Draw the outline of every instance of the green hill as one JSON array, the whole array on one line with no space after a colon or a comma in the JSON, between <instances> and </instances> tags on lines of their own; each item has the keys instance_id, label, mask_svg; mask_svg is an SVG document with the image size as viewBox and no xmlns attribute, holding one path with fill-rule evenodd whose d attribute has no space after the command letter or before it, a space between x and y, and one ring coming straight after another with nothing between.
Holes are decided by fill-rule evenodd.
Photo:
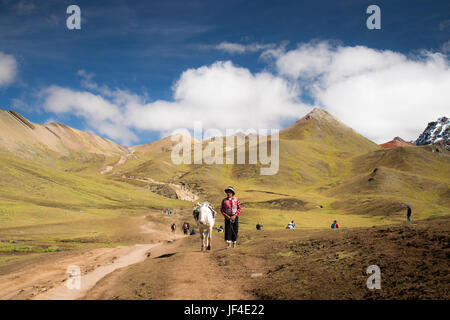
<instances>
[{"instance_id":1,"label":"green hill","mask_svg":"<svg viewBox=\"0 0 450 320\"><path fill-rule=\"evenodd\" d=\"M175 143L168 137L145 145L126 148L106 139L58 124L41 125L32 123L15 112L0 111L0 210L1 236L0 254L18 247L7 242L22 237L26 237L25 242L45 246L60 246L63 238L65 245L74 239L98 245L122 241L117 232L125 225L123 218L145 215L150 210L177 208L189 212L193 202L176 200L183 190L219 206L227 185L233 185L243 205L242 228L253 229L256 222L262 221L267 229L279 230L294 218L298 228L327 228L336 218L342 227L371 226L375 224L390 224L404 220L405 206L412 205L414 220L448 214L450 199L450 160L448 151L434 152L436 148L412 146L384 149L355 132L321 109L315 109L304 117L279 133L279 171L273 175L260 175L260 168L268 165L240 164L174 164L170 158ZM248 136L245 141L246 160L250 153L259 150L260 144L252 144ZM211 144L212 140L203 140L203 148ZM268 151L273 142L269 136ZM26 227L26 236L20 235ZM219 153L227 151L224 146Z\"/></svg>"}]
</instances>

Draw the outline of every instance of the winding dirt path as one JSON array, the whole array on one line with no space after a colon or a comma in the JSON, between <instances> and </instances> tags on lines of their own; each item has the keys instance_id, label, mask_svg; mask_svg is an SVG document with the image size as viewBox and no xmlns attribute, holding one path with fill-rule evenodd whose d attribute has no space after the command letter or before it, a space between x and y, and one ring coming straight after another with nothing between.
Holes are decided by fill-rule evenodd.
<instances>
[{"instance_id":1,"label":"winding dirt path","mask_svg":"<svg viewBox=\"0 0 450 320\"><path fill-rule=\"evenodd\" d=\"M107 275L117 270L143 261L148 258L150 250L165 245L164 239L176 239L182 237L163 230L153 229L155 225L142 217L143 224L139 226L141 233L152 233L151 238L160 239L158 242L128 246L121 246L110 248L102 248L58 253L36 259L17 270L0 276L0 299L80 299L103 278ZM67 282L70 277L68 270L68 266L76 266L81 272L81 289L68 289Z\"/></svg>"},{"instance_id":2,"label":"winding dirt path","mask_svg":"<svg viewBox=\"0 0 450 320\"><path fill-rule=\"evenodd\" d=\"M121 155L121 156L118 162L111 166L108 166L99 173L103 175L106 174L110 172L116 167L122 165L127 161L128 157L132 155L134 152L133 150L132 152L126 155Z\"/></svg>"},{"instance_id":3,"label":"winding dirt path","mask_svg":"<svg viewBox=\"0 0 450 320\"><path fill-rule=\"evenodd\" d=\"M44 257L14 272L0 276L0 299L64 300L87 299L137 299L136 293L143 289L142 284L146 284L151 294L142 298L146 299L179 299L183 300L194 299L254 299L254 297L245 291L233 272L225 272L214 257L214 253L220 251L226 252L222 234L213 234L213 251L200 252L200 235L186 236L180 231L172 234L165 225L149 221L143 217L142 224L137 225L138 232L151 235L151 239L162 239L158 242L128 246L122 246L61 253ZM81 289L69 289L67 284L72 282L67 270L68 266L78 266L81 272Z\"/></svg>"},{"instance_id":4,"label":"winding dirt path","mask_svg":"<svg viewBox=\"0 0 450 320\"><path fill-rule=\"evenodd\" d=\"M166 295L161 299L170 300L215 300L230 299L245 300L254 299L254 297L243 290L239 282L232 274L226 274L220 267L209 252L193 251L184 253L177 263L172 264L169 278L167 282L172 284L168 289ZM227 249L218 249L222 251Z\"/></svg>"},{"instance_id":5,"label":"winding dirt path","mask_svg":"<svg viewBox=\"0 0 450 320\"><path fill-rule=\"evenodd\" d=\"M242 275L223 268L215 257L214 252L228 252L223 241L223 236L219 234L214 234L213 251L200 252L200 238L198 234L194 236L183 236L178 240L166 246L160 246L154 249L150 258L140 263L116 271L110 274L101 281L91 290L87 294L83 299L145 299L168 300L203 300L232 299L247 300L256 299L243 286Z\"/></svg>"},{"instance_id":6,"label":"winding dirt path","mask_svg":"<svg viewBox=\"0 0 450 320\"><path fill-rule=\"evenodd\" d=\"M195 202L199 199L199 196L194 193L183 185L181 184L169 183L158 181L154 179L148 177L142 178L137 178L129 176L121 176L125 178L143 182L162 185L167 185L174 190L179 200ZM103 175L110 173L117 167L126 163L129 157L133 155L135 151L131 150L129 154L123 155L120 158L118 162L111 166L108 166L99 173Z\"/></svg>"},{"instance_id":7,"label":"winding dirt path","mask_svg":"<svg viewBox=\"0 0 450 320\"><path fill-rule=\"evenodd\" d=\"M79 299L85 296L88 291L95 286L96 283L110 273L120 268L126 267L130 265L138 263L146 259L148 251L156 246L161 245L161 243L156 244L145 244L133 246L128 253L113 261L109 264L101 266L80 277L80 289L71 289L66 285L67 281L49 290L42 294L39 294L33 297L33 300L72 300Z\"/></svg>"}]
</instances>

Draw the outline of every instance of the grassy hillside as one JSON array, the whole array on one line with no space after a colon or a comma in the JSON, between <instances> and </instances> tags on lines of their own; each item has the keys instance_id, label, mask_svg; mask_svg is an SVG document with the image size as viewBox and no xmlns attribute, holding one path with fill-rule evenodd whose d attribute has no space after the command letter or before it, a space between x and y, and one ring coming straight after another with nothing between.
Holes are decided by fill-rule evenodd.
<instances>
[{"instance_id":1,"label":"grassy hillside","mask_svg":"<svg viewBox=\"0 0 450 320\"><path fill-rule=\"evenodd\" d=\"M442 215L449 212L450 163L448 154L432 152L432 147L404 147L384 149L358 134L322 110L316 109L280 133L280 162L278 174L270 176L260 175L261 164L208 165L204 164L174 165L169 158L173 144L168 140L138 148L136 159L127 163L123 170L132 175L156 177L165 181L179 181L191 187L204 198L219 206L225 185L233 185L237 191L249 219L244 225L252 229L258 220L266 221L276 228L282 227L291 219L298 219L299 224L308 227L326 227L335 218L349 223L343 225L366 226L372 223L391 223L403 220L407 204L412 205L415 218L424 218ZM246 159L253 147L246 143Z\"/></svg>"},{"instance_id":2,"label":"grassy hillside","mask_svg":"<svg viewBox=\"0 0 450 320\"><path fill-rule=\"evenodd\" d=\"M190 203L160 196L143 187L117 181L101 175L91 167L88 161L77 164L89 168L80 172L66 171L67 163L57 158L52 168L39 162L19 158L8 152L0 152L0 265L30 258L35 254L40 254L57 250L77 249L95 246L108 246L126 242L129 237L126 233L127 227L134 217L147 215L150 210L161 210L165 208L190 208ZM92 162L93 167L97 168L98 163ZM71 160L71 166L75 165L75 161Z\"/></svg>"},{"instance_id":3,"label":"grassy hillside","mask_svg":"<svg viewBox=\"0 0 450 320\"><path fill-rule=\"evenodd\" d=\"M348 178L338 182L324 186L320 189L321 193L331 197L338 194L341 198L334 202L332 207L348 213L361 213L385 216L390 216L403 211L408 204L415 208L415 216L421 218L432 217L450 213L450 154L446 152L433 152L433 147L426 146L422 147L400 147L375 151L352 159L352 171Z\"/></svg>"}]
</instances>

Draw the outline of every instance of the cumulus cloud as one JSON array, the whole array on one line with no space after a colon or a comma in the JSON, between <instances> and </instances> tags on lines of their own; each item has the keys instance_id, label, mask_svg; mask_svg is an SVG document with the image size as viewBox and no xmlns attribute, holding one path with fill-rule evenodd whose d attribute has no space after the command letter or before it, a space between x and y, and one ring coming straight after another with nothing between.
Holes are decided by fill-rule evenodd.
<instances>
[{"instance_id":1,"label":"cumulus cloud","mask_svg":"<svg viewBox=\"0 0 450 320\"><path fill-rule=\"evenodd\" d=\"M57 86L50 86L44 90L44 107L47 111L58 114L64 113L73 114L86 120L89 129L126 144L139 141L135 133L140 130L156 131L165 135L178 128L193 129L194 121L201 120L204 129L215 128L224 131L228 129L241 129L278 128L303 116L315 106L320 106L366 137L378 143L390 140L397 135L407 140L415 140L429 122L448 115L450 100L450 73L448 59L444 53L423 51L415 55L407 55L389 50L378 50L362 46L350 46L324 41L315 41L298 45L294 50L287 50L284 44L266 49L261 53L262 60L273 64L275 71L252 73L249 69L235 66L231 61L220 61L210 65L184 71L173 86L173 96L171 100L149 100L147 96L120 89L97 84L94 80L94 75L82 70L78 71L83 89L79 91Z\"/></svg>"},{"instance_id":2,"label":"cumulus cloud","mask_svg":"<svg viewBox=\"0 0 450 320\"><path fill-rule=\"evenodd\" d=\"M408 140L416 139L428 122L448 114L450 102L450 72L447 57L443 54L424 51L415 56L408 56L388 50L377 50L362 46L352 47L332 44L328 42L313 42L299 45L295 50L278 52L272 55L276 69L279 74L297 82L302 89L308 91L315 102L361 134L378 143L387 141L398 135Z\"/></svg>"},{"instance_id":3,"label":"cumulus cloud","mask_svg":"<svg viewBox=\"0 0 450 320\"><path fill-rule=\"evenodd\" d=\"M284 121L297 119L312 108L299 101L300 90L298 86L281 77L265 72L253 74L247 69L234 66L231 62L217 62L209 66L185 70L173 87L173 101L158 100L150 102L143 97L128 91L101 86L92 81L93 75L82 71L78 72L86 91L80 91L54 86L44 89L44 109L57 114L68 113L85 119L91 129L126 144L137 140L132 129L155 131L166 133L179 128L193 129L194 121L202 121L203 129L214 128L224 131L228 129L239 129L280 128Z\"/></svg>"},{"instance_id":4,"label":"cumulus cloud","mask_svg":"<svg viewBox=\"0 0 450 320\"><path fill-rule=\"evenodd\" d=\"M43 106L46 111L58 114L69 113L84 119L88 125L88 129L93 129L94 131L107 136L117 141L127 144L138 140L135 134L128 127L123 124L123 115L119 106L98 95L85 91L83 92L57 86L50 86L42 92L45 98Z\"/></svg>"},{"instance_id":5,"label":"cumulus cloud","mask_svg":"<svg viewBox=\"0 0 450 320\"><path fill-rule=\"evenodd\" d=\"M14 79L17 73L17 62L14 56L10 55L0 52L0 87L5 86L11 83Z\"/></svg>"}]
</instances>

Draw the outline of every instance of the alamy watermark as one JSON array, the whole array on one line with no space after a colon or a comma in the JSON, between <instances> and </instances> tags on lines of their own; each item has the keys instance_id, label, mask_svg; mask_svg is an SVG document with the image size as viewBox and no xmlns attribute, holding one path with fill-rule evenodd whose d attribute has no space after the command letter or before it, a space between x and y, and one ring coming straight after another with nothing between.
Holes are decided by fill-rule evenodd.
<instances>
[{"instance_id":1,"label":"alamy watermark","mask_svg":"<svg viewBox=\"0 0 450 320\"><path fill-rule=\"evenodd\" d=\"M369 30L372 30L377 29L377 30L381 29L381 10L379 6L375 5L371 5L367 8L366 12L367 14L371 14L367 19L366 21L366 25Z\"/></svg>"},{"instance_id":2,"label":"alamy watermark","mask_svg":"<svg viewBox=\"0 0 450 320\"><path fill-rule=\"evenodd\" d=\"M71 15L67 17L66 24L66 25L69 30L75 30L73 29L80 30L81 28L81 10L79 6L77 5L71 5L67 7L66 13Z\"/></svg>"},{"instance_id":3,"label":"alamy watermark","mask_svg":"<svg viewBox=\"0 0 450 320\"><path fill-rule=\"evenodd\" d=\"M268 129L249 129L245 130L239 129L225 129L225 136L219 129L208 129L203 132L202 121L194 121L194 135L192 138L188 129L183 128L174 130L171 135L171 140L177 143L172 150L171 157L173 164L246 164L257 165L258 163L265 166L260 168L260 175L273 175L277 173L279 168L279 129L270 129L270 136ZM204 143L208 138L209 140L206 144ZM270 143L270 153L268 146Z\"/></svg>"},{"instance_id":4,"label":"alamy watermark","mask_svg":"<svg viewBox=\"0 0 450 320\"><path fill-rule=\"evenodd\" d=\"M66 273L70 274L66 282L66 287L71 290L80 290L81 288L81 271L79 266L74 265L70 265L67 269Z\"/></svg>"},{"instance_id":5,"label":"alamy watermark","mask_svg":"<svg viewBox=\"0 0 450 320\"><path fill-rule=\"evenodd\" d=\"M381 272L380 268L376 265L371 265L367 268L366 272L367 274L371 274L368 278L366 282L367 288L371 290L377 289L381 289Z\"/></svg>"}]
</instances>

